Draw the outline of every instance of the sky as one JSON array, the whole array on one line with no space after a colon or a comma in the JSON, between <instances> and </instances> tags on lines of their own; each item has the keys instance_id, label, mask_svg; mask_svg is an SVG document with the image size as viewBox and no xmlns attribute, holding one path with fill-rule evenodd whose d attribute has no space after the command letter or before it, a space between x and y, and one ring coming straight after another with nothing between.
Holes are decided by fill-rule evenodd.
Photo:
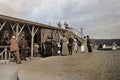
<instances>
[{"instance_id":1,"label":"sky","mask_svg":"<svg viewBox=\"0 0 120 80\"><path fill-rule=\"evenodd\" d=\"M64 22L66 22L71 27L75 29L73 30L77 32L79 31L80 33L80 28L83 28L83 32L84 36L88 35L92 38L99 39L120 39L120 0L0 0L0 14L4 14L7 15L24 19L41 23L48 24L50 23L50 25L57 26L57 23L60 21L63 26ZM79 33L78 35L80 35Z\"/></svg>"}]
</instances>

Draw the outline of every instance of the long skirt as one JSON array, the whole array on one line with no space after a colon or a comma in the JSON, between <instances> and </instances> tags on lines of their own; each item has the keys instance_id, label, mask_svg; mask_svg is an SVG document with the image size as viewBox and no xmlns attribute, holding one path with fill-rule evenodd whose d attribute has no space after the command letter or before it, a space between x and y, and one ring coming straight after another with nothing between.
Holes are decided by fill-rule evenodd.
<instances>
[{"instance_id":1,"label":"long skirt","mask_svg":"<svg viewBox=\"0 0 120 80\"><path fill-rule=\"evenodd\" d=\"M62 52L62 54L66 56L67 54L68 56L68 47L67 43L63 43Z\"/></svg>"},{"instance_id":2,"label":"long skirt","mask_svg":"<svg viewBox=\"0 0 120 80\"><path fill-rule=\"evenodd\" d=\"M89 54L91 51L92 53L92 48L89 44L88 46L87 44Z\"/></svg>"}]
</instances>

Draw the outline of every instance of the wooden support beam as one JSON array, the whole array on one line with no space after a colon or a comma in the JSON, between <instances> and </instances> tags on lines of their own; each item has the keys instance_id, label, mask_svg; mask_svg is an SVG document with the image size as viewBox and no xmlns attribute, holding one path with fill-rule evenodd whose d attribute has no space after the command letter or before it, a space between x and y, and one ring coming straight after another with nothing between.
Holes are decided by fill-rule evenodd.
<instances>
[{"instance_id":1,"label":"wooden support beam","mask_svg":"<svg viewBox=\"0 0 120 80\"><path fill-rule=\"evenodd\" d=\"M32 31L28 25L28 27L29 31L32 37L31 38L31 58L33 58L33 51L34 41L34 37L37 32L39 29L39 27L35 28L35 26L32 26Z\"/></svg>"},{"instance_id":2,"label":"wooden support beam","mask_svg":"<svg viewBox=\"0 0 120 80\"><path fill-rule=\"evenodd\" d=\"M10 22L10 25L13 31L14 35L16 34L15 30L14 29L16 25L17 24L12 25Z\"/></svg>"},{"instance_id":3,"label":"wooden support beam","mask_svg":"<svg viewBox=\"0 0 120 80\"><path fill-rule=\"evenodd\" d=\"M7 47L5 47L5 60L7 60Z\"/></svg>"},{"instance_id":4,"label":"wooden support beam","mask_svg":"<svg viewBox=\"0 0 120 80\"><path fill-rule=\"evenodd\" d=\"M39 26L34 32L34 37L35 35L39 29Z\"/></svg>"},{"instance_id":5,"label":"wooden support beam","mask_svg":"<svg viewBox=\"0 0 120 80\"><path fill-rule=\"evenodd\" d=\"M31 45L31 58L33 58L33 51L34 39L34 27L35 29L34 25L32 28L32 32Z\"/></svg>"},{"instance_id":6,"label":"wooden support beam","mask_svg":"<svg viewBox=\"0 0 120 80\"><path fill-rule=\"evenodd\" d=\"M17 42L18 40L18 38L19 34L18 36L19 32L19 24L17 24L16 29L16 35L15 33L16 37Z\"/></svg>"},{"instance_id":7,"label":"wooden support beam","mask_svg":"<svg viewBox=\"0 0 120 80\"><path fill-rule=\"evenodd\" d=\"M32 35L32 33L30 29L30 26L29 25L27 26L31 35Z\"/></svg>"},{"instance_id":8,"label":"wooden support beam","mask_svg":"<svg viewBox=\"0 0 120 80\"><path fill-rule=\"evenodd\" d=\"M6 21L2 24L0 24L0 32L5 25L6 23Z\"/></svg>"},{"instance_id":9,"label":"wooden support beam","mask_svg":"<svg viewBox=\"0 0 120 80\"><path fill-rule=\"evenodd\" d=\"M20 34L23 30L25 26L25 23L21 28L18 34L19 36Z\"/></svg>"}]
</instances>

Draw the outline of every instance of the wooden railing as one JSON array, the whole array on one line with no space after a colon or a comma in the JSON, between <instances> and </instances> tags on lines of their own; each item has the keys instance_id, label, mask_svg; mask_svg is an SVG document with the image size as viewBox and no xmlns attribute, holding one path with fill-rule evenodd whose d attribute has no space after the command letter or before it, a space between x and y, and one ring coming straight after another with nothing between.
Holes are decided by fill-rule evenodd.
<instances>
[{"instance_id":1,"label":"wooden railing","mask_svg":"<svg viewBox=\"0 0 120 80\"><path fill-rule=\"evenodd\" d=\"M5 63L10 61L10 55L9 46L0 46L0 61L1 63Z\"/></svg>"}]
</instances>

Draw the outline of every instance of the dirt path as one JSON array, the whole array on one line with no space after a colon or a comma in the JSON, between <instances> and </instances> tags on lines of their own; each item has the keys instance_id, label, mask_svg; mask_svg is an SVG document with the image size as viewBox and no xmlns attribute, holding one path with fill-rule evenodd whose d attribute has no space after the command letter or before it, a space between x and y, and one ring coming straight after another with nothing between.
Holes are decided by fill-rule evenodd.
<instances>
[{"instance_id":1,"label":"dirt path","mask_svg":"<svg viewBox=\"0 0 120 80\"><path fill-rule=\"evenodd\" d=\"M85 53L81 53L75 54L71 56L61 56L45 58L39 59L35 59L30 62L26 63L21 66L23 66L19 72L19 76L20 80L120 80L120 51L95 51L94 53L90 54Z\"/></svg>"},{"instance_id":2,"label":"dirt path","mask_svg":"<svg viewBox=\"0 0 120 80\"><path fill-rule=\"evenodd\" d=\"M21 65L19 65L15 63L12 62L8 64L0 64L0 80L17 80L17 76L18 70L20 66Z\"/></svg>"}]
</instances>

